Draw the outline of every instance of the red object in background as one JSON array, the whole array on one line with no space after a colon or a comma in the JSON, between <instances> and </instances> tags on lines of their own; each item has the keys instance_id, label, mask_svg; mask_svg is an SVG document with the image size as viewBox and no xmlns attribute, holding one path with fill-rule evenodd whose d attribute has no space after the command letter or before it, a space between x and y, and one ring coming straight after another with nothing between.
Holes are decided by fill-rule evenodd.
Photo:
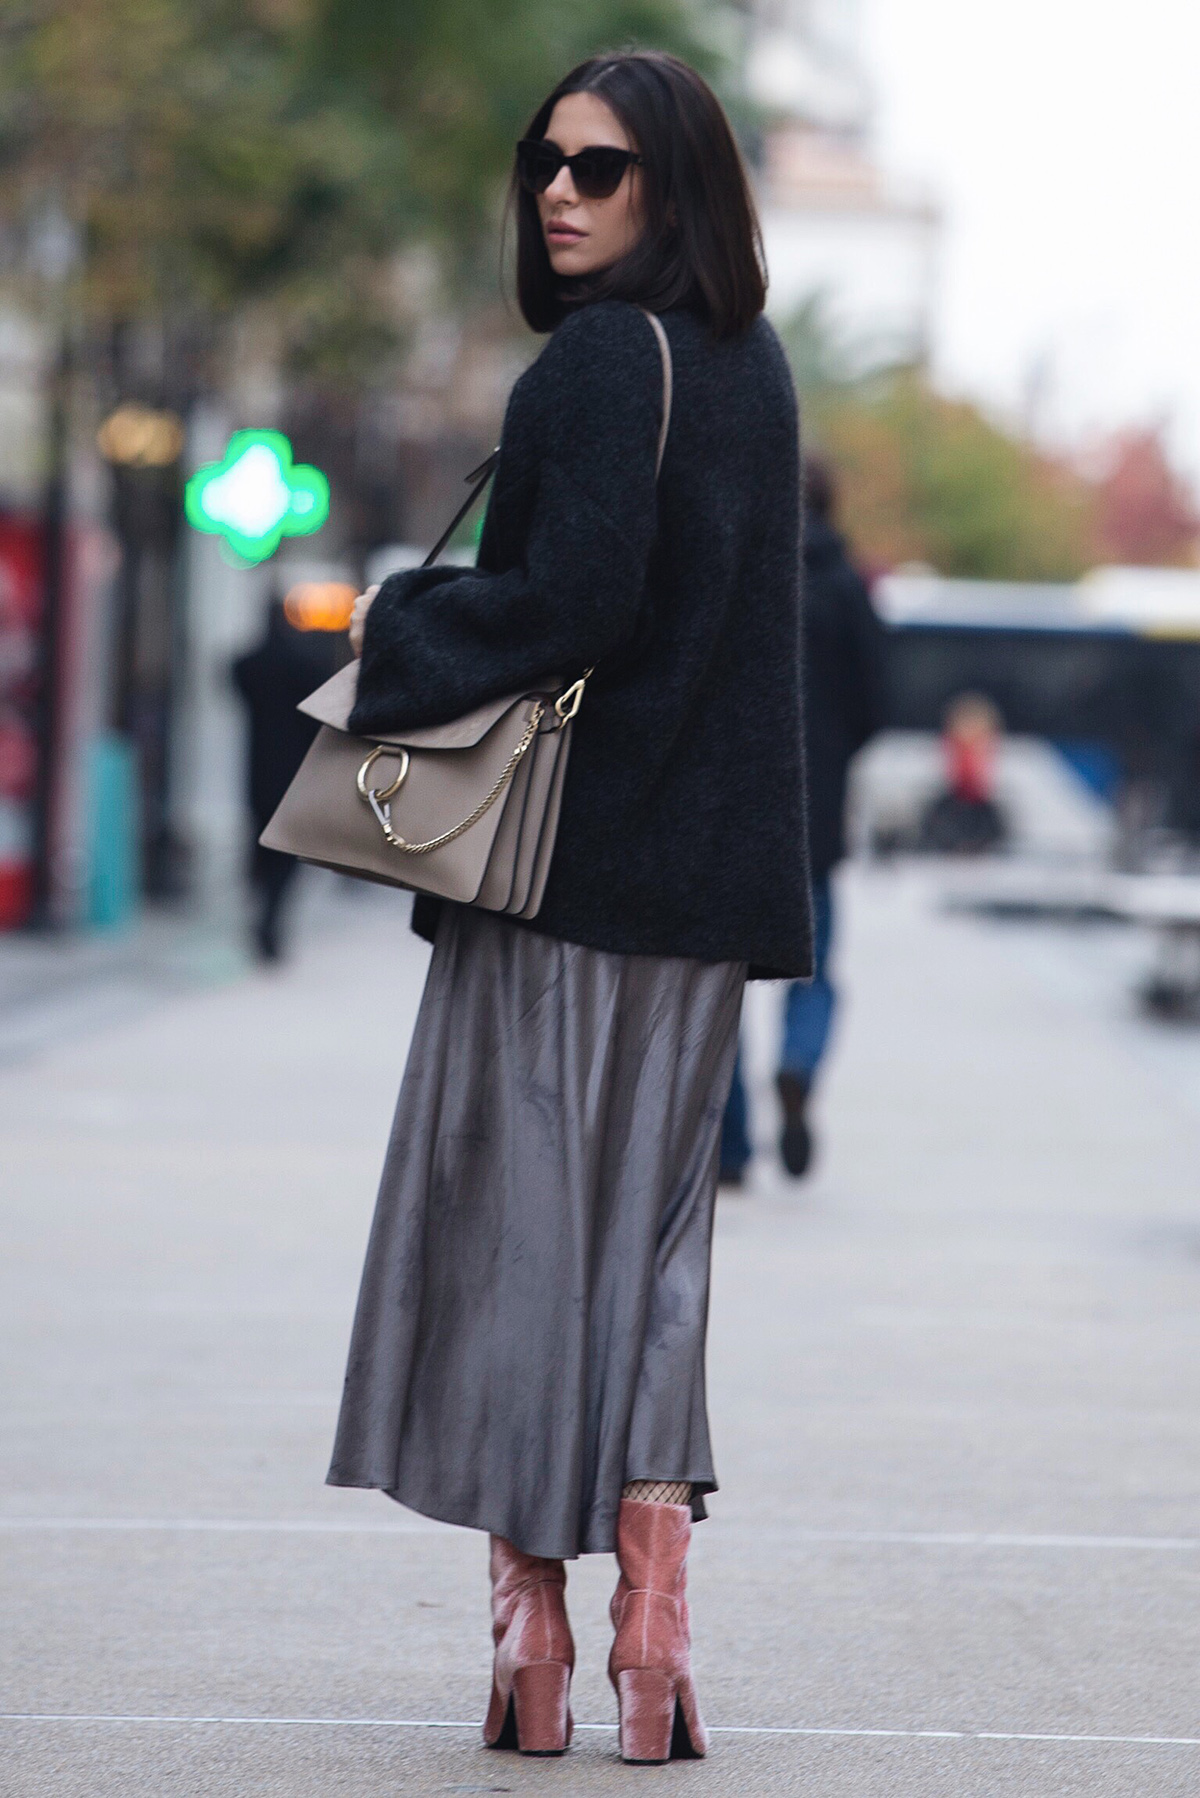
<instances>
[{"instance_id":1,"label":"red object in background","mask_svg":"<svg viewBox=\"0 0 1200 1798\"><path fill-rule=\"evenodd\" d=\"M39 523L26 517L0 515L0 929L16 927L27 919L32 905L34 881L33 800L38 764L37 717L38 630L42 599L42 533Z\"/></svg>"},{"instance_id":2,"label":"red object in background","mask_svg":"<svg viewBox=\"0 0 1200 1798\"><path fill-rule=\"evenodd\" d=\"M956 799L969 805L978 805L992 801L997 755L1003 729L1002 717L992 701L983 694L966 692L952 701L945 714L942 743L947 785Z\"/></svg>"},{"instance_id":3,"label":"red object in background","mask_svg":"<svg viewBox=\"0 0 1200 1798\"><path fill-rule=\"evenodd\" d=\"M1108 447L1104 466L1096 486L1099 535L1107 558L1119 564L1148 565L1192 565L1200 539L1200 513L1184 479L1172 467L1162 428L1119 434Z\"/></svg>"},{"instance_id":4,"label":"red object in background","mask_svg":"<svg viewBox=\"0 0 1200 1798\"><path fill-rule=\"evenodd\" d=\"M948 785L956 798L975 804L991 799L994 777L995 746L991 740L980 739L972 740L959 737L947 737L944 742Z\"/></svg>"}]
</instances>

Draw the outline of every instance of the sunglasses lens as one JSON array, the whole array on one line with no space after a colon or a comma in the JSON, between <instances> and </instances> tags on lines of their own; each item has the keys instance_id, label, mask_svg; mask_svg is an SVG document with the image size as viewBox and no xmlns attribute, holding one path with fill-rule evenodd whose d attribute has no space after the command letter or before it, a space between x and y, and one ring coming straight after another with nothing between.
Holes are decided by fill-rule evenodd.
<instances>
[{"instance_id":1,"label":"sunglasses lens","mask_svg":"<svg viewBox=\"0 0 1200 1798\"><path fill-rule=\"evenodd\" d=\"M572 172L576 187L581 196L594 199L609 198L619 186L630 161L629 153L621 149L597 146L585 149L573 159Z\"/></svg>"},{"instance_id":2,"label":"sunglasses lens","mask_svg":"<svg viewBox=\"0 0 1200 1798\"><path fill-rule=\"evenodd\" d=\"M518 144L517 163L518 178L526 189L535 194L543 193L551 184L562 165L561 153L553 146L534 140L524 140Z\"/></svg>"}]
</instances>

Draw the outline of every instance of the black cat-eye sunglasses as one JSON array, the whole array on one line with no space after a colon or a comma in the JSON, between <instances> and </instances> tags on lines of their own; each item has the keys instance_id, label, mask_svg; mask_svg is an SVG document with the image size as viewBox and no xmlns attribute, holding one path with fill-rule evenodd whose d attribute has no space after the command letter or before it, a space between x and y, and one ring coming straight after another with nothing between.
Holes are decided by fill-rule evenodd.
<instances>
[{"instance_id":1,"label":"black cat-eye sunglasses","mask_svg":"<svg viewBox=\"0 0 1200 1798\"><path fill-rule=\"evenodd\" d=\"M612 146L589 146L569 157L555 144L546 140L526 139L517 143L517 174L522 185L533 194L545 193L565 165L570 170L573 183L580 197L591 199L602 199L613 196L630 165L643 165L643 157L630 151Z\"/></svg>"}]
</instances>

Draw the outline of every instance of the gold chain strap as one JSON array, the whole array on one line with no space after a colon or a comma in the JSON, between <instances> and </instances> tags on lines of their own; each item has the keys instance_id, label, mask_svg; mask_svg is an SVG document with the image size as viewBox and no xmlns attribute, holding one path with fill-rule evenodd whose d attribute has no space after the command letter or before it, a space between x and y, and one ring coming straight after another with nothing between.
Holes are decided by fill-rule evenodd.
<instances>
[{"instance_id":1,"label":"gold chain strap","mask_svg":"<svg viewBox=\"0 0 1200 1798\"><path fill-rule=\"evenodd\" d=\"M463 834L482 818L501 795L536 737L546 709L545 703L538 699L534 704L525 731L492 789L467 818L445 833L422 843L409 843L394 831L391 824L389 800L401 786L408 773L409 757L405 751L392 749L387 745L378 745L370 753L359 770L356 783L359 793L372 809L387 842L396 849L411 855L424 855L445 846ZM388 799L382 802L379 791L367 787L366 777L376 758L390 752L401 756L401 770L396 780L385 790Z\"/></svg>"}]
</instances>

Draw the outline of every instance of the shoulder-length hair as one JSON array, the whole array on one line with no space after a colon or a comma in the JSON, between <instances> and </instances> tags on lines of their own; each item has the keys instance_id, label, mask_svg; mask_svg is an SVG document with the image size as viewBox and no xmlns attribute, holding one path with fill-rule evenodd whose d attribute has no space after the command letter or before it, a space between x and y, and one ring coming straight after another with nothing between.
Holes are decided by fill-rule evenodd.
<instances>
[{"instance_id":1,"label":"shoulder-length hair","mask_svg":"<svg viewBox=\"0 0 1200 1798\"><path fill-rule=\"evenodd\" d=\"M763 309L766 285L761 233L745 170L726 115L709 85L689 65L665 53L633 51L592 58L572 70L537 109L524 136L543 139L555 104L567 94L586 92L601 97L620 121L641 157L644 228L635 246L613 266L565 284L552 272L535 196L521 187L514 172L511 192L517 219L516 284L520 310L534 331L548 332L578 305L600 299L627 299L657 311L687 306L705 317L717 337L733 336L748 327Z\"/></svg>"}]
</instances>

